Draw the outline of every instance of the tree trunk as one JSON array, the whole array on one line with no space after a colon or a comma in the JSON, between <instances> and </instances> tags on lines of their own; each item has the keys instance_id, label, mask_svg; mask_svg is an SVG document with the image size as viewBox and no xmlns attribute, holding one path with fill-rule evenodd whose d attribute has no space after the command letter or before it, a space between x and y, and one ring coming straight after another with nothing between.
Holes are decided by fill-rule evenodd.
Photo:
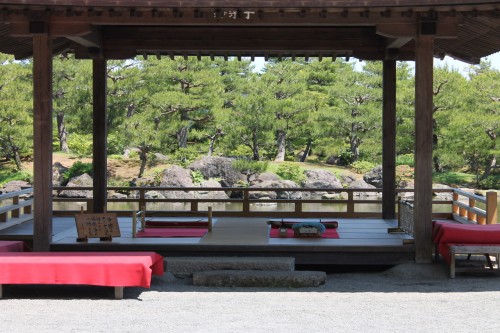
<instances>
[{"instance_id":1,"label":"tree trunk","mask_svg":"<svg viewBox=\"0 0 500 333\"><path fill-rule=\"evenodd\" d=\"M16 166L17 170L20 171L23 169L22 163L21 160L18 149L14 149L13 153L14 155L14 159Z\"/></svg>"},{"instance_id":2,"label":"tree trunk","mask_svg":"<svg viewBox=\"0 0 500 333\"><path fill-rule=\"evenodd\" d=\"M177 135L178 143L179 148L187 148L188 129L187 127L183 127L178 131Z\"/></svg>"},{"instance_id":3,"label":"tree trunk","mask_svg":"<svg viewBox=\"0 0 500 333\"><path fill-rule=\"evenodd\" d=\"M210 141L209 148L209 152L208 150L207 156L212 156L214 151L215 145L216 140L221 136L223 136L226 134L221 130L223 129L218 128L217 130L216 128L215 134L211 136L208 136Z\"/></svg>"},{"instance_id":4,"label":"tree trunk","mask_svg":"<svg viewBox=\"0 0 500 333\"><path fill-rule=\"evenodd\" d=\"M140 178L143 176L147 162L148 150L148 148L144 147L139 147L140 151L140 158L141 162L140 169L139 173L138 178Z\"/></svg>"},{"instance_id":5,"label":"tree trunk","mask_svg":"<svg viewBox=\"0 0 500 333\"><path fill-rule=\"evenodd\" d=\"M253 130L252 137L252 146L253 156L253 160L258 161L260 160L259 151L259 149L257 137L257 133L254 131Z\"/></svg>"},{"instance_id":6,"label":"tree trunk","mask_svg":"<svg viewBox=\"0 0 500 333\"><path fill-rule=\"evenodd\" d=\"M350 163L357 161L359 157L359 148L361 141L357 136L351 136L350 139L350 151L352 155Z\"/></svg>"},{"instance_id":7,"label":"tree trunk","mask_svg":"<svg viewBox=\"0 0 500 333\"><path fill-rule=\"evenodd\" d=\"M303 154L300 159L300 162L305 162L306 159L309 155L311 151L312 143L312 141L309 137L308 139L305 150L304 150Z\"/></svg>"},{"instance_id":8,"label":"tree trunk","mask_svg":"<svg viewBox=\"0 0 500 333\"><path fill-rule=\"evenodd\" d=\"M482 176L481 175L481 180L485 179L490 176L492 169L496 168L497 161L496 156L497 155L492 155L490 158L490 160L486 167L484 172Z\"/></svg>"},{"instance_id":9,"label":"tree trunk","mask_svg":"<svg viewBox=\"0 0 500 333\"><path fill-rule=\"evenodd\" d=\"M56 113L58 136L59 141L60 149L63 152L69 152L69 148L67 142L67 132L65 126L65 116L64 112L60 111Z\"/></svg>"},{"instance_id":10,"label":"tree trunk","mask_svg":"<svg viewBox=\"0 0 500 333\"><path fill-rule=\"evenodd\" d=\"M277 154L275 158L275 161L279 162L283 162L285 160L286 144L286 132L281 130L279 130L277 134Z\"/></svg>"}]
</instances>

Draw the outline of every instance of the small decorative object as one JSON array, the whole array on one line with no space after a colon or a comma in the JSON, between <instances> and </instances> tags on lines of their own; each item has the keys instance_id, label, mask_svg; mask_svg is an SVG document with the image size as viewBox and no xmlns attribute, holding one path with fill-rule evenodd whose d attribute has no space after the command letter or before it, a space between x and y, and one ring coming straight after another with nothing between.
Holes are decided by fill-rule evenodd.
<instances>
[{"instance_id":1,"label":"small decorative object","mask_svg":"<svg viewBox=\"0 0 500 333\"><path fill-rule=\"evenodd\" d=\"M287 236L287 227L282 223L279 228L279 237L286 238Z\"/></svg>"},{"instance_id":2,"label":"small decorative object","mask_svg":"<svg viewBox=\"0 0 500 333\"><path fill-rule=\"evenodd\" d=\"M316 222L308 222L304 223L299 223L295 224L292 228L294 232L294 236L296 237L315 238L321 238L322 234L326 231L326 227L320 223Z\"/></svg>"}]
</instances>

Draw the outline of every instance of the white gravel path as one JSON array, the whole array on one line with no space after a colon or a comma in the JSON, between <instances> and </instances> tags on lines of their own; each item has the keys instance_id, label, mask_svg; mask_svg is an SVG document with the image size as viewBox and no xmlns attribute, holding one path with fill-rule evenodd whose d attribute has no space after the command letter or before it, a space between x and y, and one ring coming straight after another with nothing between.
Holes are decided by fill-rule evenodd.
<instances>
[{"instance_id":1,"label":"white gravel path","mask_svg":"<svg viewBox=\"0 0 500 333\"><path fill-rule=\"evenodd\" d=\"M167 274L162 278L155 277L151 289L125 288L125 300L113 300L113 288L57 286L5 286L4 299L0 301L0 332L205 332L375 332L500 332L500 277L459 275L453 280L448 278L445 264L427 265L402 265L382 273L355 273L329 274L327 284L317 288L298 289L212 288L192 286L189 280L176 279Z\"/></svg>"}]
</instances>

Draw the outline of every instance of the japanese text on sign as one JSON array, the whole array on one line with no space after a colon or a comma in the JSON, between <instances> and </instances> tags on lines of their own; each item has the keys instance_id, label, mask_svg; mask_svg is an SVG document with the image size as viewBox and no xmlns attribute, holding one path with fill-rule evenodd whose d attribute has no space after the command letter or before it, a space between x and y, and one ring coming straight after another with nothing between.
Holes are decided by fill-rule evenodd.
<instances>
[{"instance_id":1,"label":"japanese text on sign","mask_svg":"<svg viewBox=\"0 0 500 333\"><path fill-rule=\"evenodd\" d=\"M231 19L235 20L240 18L248 20L252 19L255 12L253 11L230 10L225 10L223 11L218 11L214 12L214 18L223 19Z\"/></svg>"},{"instance_id":2,"label":"japanese text on sign","mask_svg":"<svg viewBox=\"0 0 500 333\"><path fill-rule=\"evenodd\" d=\"M77 228L78 238L95 238L116 237L120 237L120 232L116 214L76 214L75 219Z\"/></svg>"}]
</instances>

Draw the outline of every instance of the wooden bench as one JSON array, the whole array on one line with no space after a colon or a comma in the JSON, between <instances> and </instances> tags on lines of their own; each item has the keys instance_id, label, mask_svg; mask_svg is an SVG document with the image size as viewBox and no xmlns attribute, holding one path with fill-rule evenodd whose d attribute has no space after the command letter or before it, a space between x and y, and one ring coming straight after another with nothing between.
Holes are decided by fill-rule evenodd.
<instances>
[{"instance_id":1,"label":"wooden bench","mask_svg":"<svg viewBox=\"0 0 500 333\"><path fill-rule=\"evenodd\" d=\"M495 254L496 258L497 265L499 264L498 261L500 250L500 245L471 244L463 245L454 245L450 244L450 278L455 278L455 273L460 270L461 271L467 270L457 268L456 263L456 255L461 254L467 254L469 259L471 255L476 254L485 255L487 261L488 267L492 270L494 269L493 264L491 261L490 255Z\"/></svg>"},{"instance_id":2,"label":"wooden bench","mask_svg":"<svg viewBox=\"0 0 500 333\"><path fill-rule=\"evenodd\" d=\"M493 270L493 263L491 262L490 255L495 254L497 257L497 265L498 263L498 253L500 253L500 224L489 225L463 224L453 221L434 221L433 226L433 241L436 247L435 254L437 260L440 254L445 261L450 265L450 278L455 278L455 274L457 270L456 260L456 256L460 254L467 254L469 260L472 255L485 255L489 268ZM462 271L466 269L459 269Z\"/></svg>"},{"instance_id":3,"label":"wooden bench","mask_svg":"<svg viewBox=\"0 0 500 333\"><path fill-rule=\"evenodd\" d=\"M109 286L115 288L115 299L122 299L124 287L135 286L149 288L152 274L163 275L163 257L153 252L1 252L0 257L0 298L2 298L2 284L54 284Z\"/></svg>"}]
</instances>

